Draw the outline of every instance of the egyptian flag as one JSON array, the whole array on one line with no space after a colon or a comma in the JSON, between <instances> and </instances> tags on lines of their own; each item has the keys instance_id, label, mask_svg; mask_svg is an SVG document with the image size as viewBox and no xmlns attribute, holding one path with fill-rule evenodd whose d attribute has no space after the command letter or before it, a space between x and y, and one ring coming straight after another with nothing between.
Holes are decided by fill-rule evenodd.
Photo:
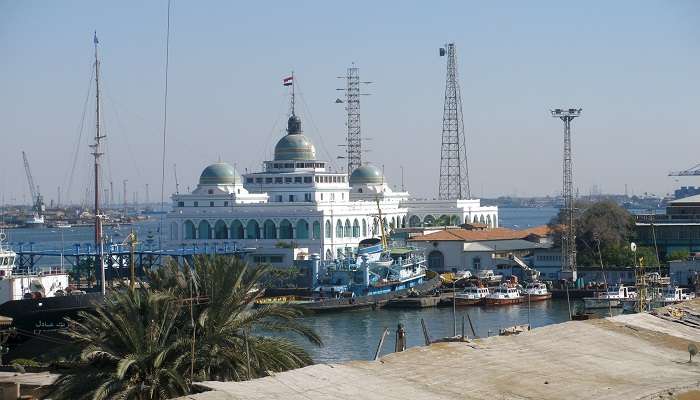
<instances>
[{"instance_id":1,"label":"egyptian flag","mask_svg":"<svg viewBox=\"0 0 700 400\"><path fill-rule=\"evenodd\" d=\"M293 76L289 76L289 77L283 79L283 85L286 86L291 86L293 83Z\"/></svg>"}]
</instances>

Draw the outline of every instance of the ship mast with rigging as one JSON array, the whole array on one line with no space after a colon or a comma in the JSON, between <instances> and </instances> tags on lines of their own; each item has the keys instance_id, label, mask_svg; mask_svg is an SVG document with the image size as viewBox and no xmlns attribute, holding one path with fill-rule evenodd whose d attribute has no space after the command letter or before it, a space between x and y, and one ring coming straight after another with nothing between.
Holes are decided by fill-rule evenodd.
<instances>
[{"instance_id":1,"label":"ship mast with rigging","mask_svg":"<svg viewBox=\"0 0 700 400\"><path fill-rule=\"evenodd\" d=\"M95 265L98 270L96 276L100 276L100 284L102 293L105 294L106 290L104 263L103 259L102 216L100 210L99 182L100 172L100 158L103 154L100 147L101 141L107 136L100 133L100 96L98 46L99 42L95 31L93 40L94 44L94 52L95 60L94 64L95 72L96 98L96 127L94 143L90 145L94 159L94 214L95 218L94 231L94 236L95 246L97 253Z\"/></svg>"}]
</instances>

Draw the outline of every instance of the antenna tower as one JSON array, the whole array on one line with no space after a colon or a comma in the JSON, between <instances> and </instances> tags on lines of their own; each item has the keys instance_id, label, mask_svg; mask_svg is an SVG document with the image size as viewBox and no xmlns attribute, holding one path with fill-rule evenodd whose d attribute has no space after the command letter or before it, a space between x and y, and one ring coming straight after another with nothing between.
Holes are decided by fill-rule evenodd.
<instances>
[{"instance_id":1,"label":"antenna tower","mask_svg":"<svg viewBox=\"0 0 700 400\"><path fill-rule=\"evenodd\" d=\"M443 56L447 55L447 68L442 133L439 191L439 199L444 200L467 199L471 197L469 182L468 166L466 152L466 142L463 122L461 93L458 80L457 71L456 48L454 43L448 43L445 48L440 48L439 55Z\"/></svg>"},{"instance_id":2,"label":"antenna tower","mask_svg":"<svg viewBox=\"0 0 700 400\"><path fill-rule=\"evenodd\" d=\"M346 80L346 87L336 90L345 90L345 98L347 117L347 141L346 145L347 173L350 174L362 164L362 142L361 129L360 106L360 96L369 94L365 93L361 93L360 85L372 83L370 82L361 82L359 75L359 68L352 62L351 67L347 68L347 72L346 76L337 78ZM342 100L336 100L336 102L342 102Z\"/></svg>"},{"instance_id":3,"label":"antenna tower","mask_svg":"<svg viewBox=\"0 0 700 400\"><path fill-rule=\"evenodd\" d=\"M564 203L563 212L564 216L561 252L562 256L562 268L563 278L567 278L576 279L576 245L574 213L574 204L572 170L571 135L570 126L573 119L580 116L582 108L576 109L572 108L566 109L558 109L551 110L552 117L561 119L564 123L564 142L563 165L563 192L562 192Z\"/></svg>"}]
</instances>

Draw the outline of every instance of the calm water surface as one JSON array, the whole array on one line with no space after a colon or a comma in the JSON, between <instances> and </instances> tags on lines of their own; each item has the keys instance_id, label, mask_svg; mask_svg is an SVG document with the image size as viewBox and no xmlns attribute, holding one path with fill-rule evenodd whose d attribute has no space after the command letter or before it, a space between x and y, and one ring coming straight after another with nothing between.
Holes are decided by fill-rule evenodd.
<instances>
[{"instance_id":1,"label":"calm water surface","mask_svg":"<svg viewBox=\"0 0 700 400\"><path fill-rule=\"evenodd\" d=\"M373 358L380 336L386 327L390 330L383 347L383 354L392 352L395 344L395 332L398 323L402 323L406 330L408 346L418 346L424 343L420 320L424 318L432 339L453 335L453 320L452 307L416 310L362 310L340 313L315 315L306 318L306 322L322 336L325 345L319 348L307 343L303 343L317 362L339 362L351 360L365 360ZM470 307L457 309L457 333L461 333L462 317L469 313L478 337L483 337L497 333L499 329L529 322L536 327L568 320L568 310L566 301L550 300L531 304L529 315L527 304L499 307ZM38 250L63 248L70 251L75 243L85 247L93 238L92 227L76 227L67 229L15 229L7 231L10 244L17 245L20 241L26 246L33 241L33 247ZM553 208L500 208L501 226L518 229L545 224L558 212ZM112 227L105 228L105 232L116 243L122 242L132 227L138 232L141 241L149 232L153 234L157 247L159 219L135 224L131 226L123 226L118 230ZM472 337L468 322L464 322L468 336ZM58 260L41 260L54 265Z\"/></svg>"}]
</instances>

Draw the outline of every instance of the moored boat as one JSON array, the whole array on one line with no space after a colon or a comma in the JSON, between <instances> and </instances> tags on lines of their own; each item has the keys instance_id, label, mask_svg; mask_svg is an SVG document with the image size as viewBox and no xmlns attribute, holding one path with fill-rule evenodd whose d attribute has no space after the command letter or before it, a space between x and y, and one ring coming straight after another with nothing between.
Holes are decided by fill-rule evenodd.
<instances>
[{"instance_id":1,"label":"moored boat","mask_svg":"<svg viewBox=\"0 0 700 400\"><path fill-rule=\"evenodd\" d=\"M608 307L617 308L622 307L624 300L632 300L636 299L637 295L633 288L622 284L610 287L607 291L598 293L593 297L583 297L585 309L608 308Z\"/></svg>"},{"instance_id":2,"label":"moored boat","mask_svg":"<svg viewBox=\"0 0 700 400\"><path fill-rule=\"evenodd\" d=\"M465 288L462 292L455 294L454 299L456 306L466 306L477 305L481 304L484 298L489 295L489 289L486 287L470 286Z\"/></svg>"},{"instance_id":3,"label":"moored boat","mask_svg":"<svg viewBox=\"0 0 700 400\"><path fill-rule=\"evenodd\" d=\"M548 290L546 285L542 282L536 281L535 282L531 282L526 285L522 293L526 300L531 301L541 301L553 298L552 297L552 293Z\"/></svg>"},{"instance_id":4,"label":"moored boat","mask_svg":"<svg viewBox=\"0 0 700 400\"><path fill-rule=\"evenodd\" d=\"M482 300L482 304L488 306L509 305L522 303L524 299L515 285L506 283L504 283L494 289Z\"/></svg>"}]
</instances>

